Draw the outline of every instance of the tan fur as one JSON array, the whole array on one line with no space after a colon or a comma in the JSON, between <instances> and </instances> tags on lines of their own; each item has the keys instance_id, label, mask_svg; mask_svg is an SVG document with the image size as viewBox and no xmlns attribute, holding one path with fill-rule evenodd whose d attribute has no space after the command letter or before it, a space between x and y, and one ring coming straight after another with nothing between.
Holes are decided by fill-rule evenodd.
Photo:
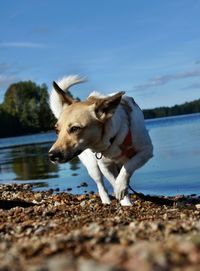
<instances>
[{"instance_id":1,"label":"tan fur","mask_svg":"<svg viewBox=\"0 0 200 271\"><path fill-rule=\"evenodd\" d=\"M102 142L102 138L104 130L104 124L107 119L111 117L120 102L123 92L118 93L110 97L104 98L89 97L88 100L81 102L73 101L71 98L69 99L67 94L54 84L56 90L58 94L62 96L63 101L65 101L62 112L60 116L56 125L56 129L58 134L58 138L50 150L62 154L62 158L59 162L65 162L73 158L73 157L87 148L91 148L95 147L98 148L98 144ZM72 129L77 129L77 131L73 132Z\"/></svg>"},{"instance_id":2,"label":"tan fur","mask_svg":"<svg viewBox=\"0 0 200 271\"><path fill-rule=\"evenodd\" d=\"M87 139L87 132L91 133L95 133L93 131L94 127L97 127L94 129L99 131L99 127L101 130L101 124L92 114L90 110L91 105L89 103L83 102L79 102L66 107L65 106L62 113L58 121L58 129L60 129L59 137L58 139L59 143L61 141L68 136L69 140L72 141L72 145L77 144L75 143L83 137L86 141ZM76 126L81 128L80 132L74 133L69 133L70 128L74 126ZM85 128L90 127L90 130ZM96 141L95 137L94 141ZM94 136L96 137L97 135Z\"/></svg>"}]
</instances>

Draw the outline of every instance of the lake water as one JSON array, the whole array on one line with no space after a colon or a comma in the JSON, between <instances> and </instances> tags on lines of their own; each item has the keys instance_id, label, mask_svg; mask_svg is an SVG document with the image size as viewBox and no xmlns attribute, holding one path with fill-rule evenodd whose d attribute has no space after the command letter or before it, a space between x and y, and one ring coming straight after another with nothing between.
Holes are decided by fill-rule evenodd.
<instances>
[{"instance_id":1,"label":"lake water","mask_svg":"<svg viewBox=\"0 0 200 271\"><path fill-rule=\"evenodd\" d=\"M131 185L136 191L148 194L164 195L187 194L196 194L200 195L200 114L191 114L193 115L179 116L145 121L153 142L154 148L154 157L142 168L135 172L131 180ZM26 136L0 139L0 183L34 183L34 189L40 190L55 189L66 192L67 188L72 188L71 192L76 194L85 192L96 191L96 185L88 175L86 170L77 158L69 163L57 165L50 163L48 159L48 151L52 143L57 136L53 133ZM79 187L81 182L87 182L88 187ZM106 181L107 188L111 191L110 187Z\"/></svg>"}]
</instances>

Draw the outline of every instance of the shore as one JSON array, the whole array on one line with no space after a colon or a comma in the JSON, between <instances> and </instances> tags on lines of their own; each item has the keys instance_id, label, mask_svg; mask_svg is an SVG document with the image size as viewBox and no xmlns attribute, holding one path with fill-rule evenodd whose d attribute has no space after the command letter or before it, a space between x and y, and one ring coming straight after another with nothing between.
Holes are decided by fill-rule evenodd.
<instances>
[{"instance_id":1,"label":"shore","mask_svg":"<svg viewBox=\"0 0 200 271\"><path fill-rule=\"evenodd\" d=\"M144 197L140 195L132 195L134 202L133 207L121 207L114 198L109 206L102 205L97 194L72 195L67 193L55 194L53 190L42 192L34 192L29 184L18 185L14 184L8 185L0 185L0 271L28 271L93 271L135 270L144 271L166 270L197 271L200 267L200 198L193 195L189 197L158 198Z\"/></svg>"}]
</instances>

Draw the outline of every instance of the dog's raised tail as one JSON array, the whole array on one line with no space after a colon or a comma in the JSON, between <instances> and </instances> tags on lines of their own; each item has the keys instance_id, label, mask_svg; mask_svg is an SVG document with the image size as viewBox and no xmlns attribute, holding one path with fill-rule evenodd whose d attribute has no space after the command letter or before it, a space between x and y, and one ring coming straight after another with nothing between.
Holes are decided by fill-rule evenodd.
<instances>
[{"instance_id":1,"label":"dog's raised tail","mask_svg":"<svg viewBox=\"0 0 200 271\"><path fill-rule=\"evenodd\" d=\"M75 85L76 84L81 83L86 81L86 79L77 75L69 75L71 76L66 76L57 82L58 86L64 91L67 92L71 86ZM58 94L54 88L52 88L50 95L49 103L51 110L56 118L58 119L62 111L62 102Z\"/></svg>"}]
</instances>

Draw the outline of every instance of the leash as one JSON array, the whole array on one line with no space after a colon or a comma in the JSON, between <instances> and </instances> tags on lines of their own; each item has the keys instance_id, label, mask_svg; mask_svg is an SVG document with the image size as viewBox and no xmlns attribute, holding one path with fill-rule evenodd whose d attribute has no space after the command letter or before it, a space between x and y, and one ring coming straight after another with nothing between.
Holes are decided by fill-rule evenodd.
<instances>
[{"instance_id":1,"label":"leash","mask_svg":"<svg viewBox=\"0 0 200 271\"><path fill-rule=\"evenodd\" d=\"M129 184L128 188L135 194L138 195L140 193L136 192Z\"/></svg>"},{"instance_id":2,"label":"leash","mask_svg":"<svg viewBox=\"0 0 200 271\"><path fill-rule=\"evenodd\" d=\"M129 184L128 188L141 200L152 202L152 203L163 206L163 205L170 206L174 206L178 201L175 200L170 198L164 198L160 196L155 196L145 195L142 193L136 192Z\"/></svg>"}]
</instances>

